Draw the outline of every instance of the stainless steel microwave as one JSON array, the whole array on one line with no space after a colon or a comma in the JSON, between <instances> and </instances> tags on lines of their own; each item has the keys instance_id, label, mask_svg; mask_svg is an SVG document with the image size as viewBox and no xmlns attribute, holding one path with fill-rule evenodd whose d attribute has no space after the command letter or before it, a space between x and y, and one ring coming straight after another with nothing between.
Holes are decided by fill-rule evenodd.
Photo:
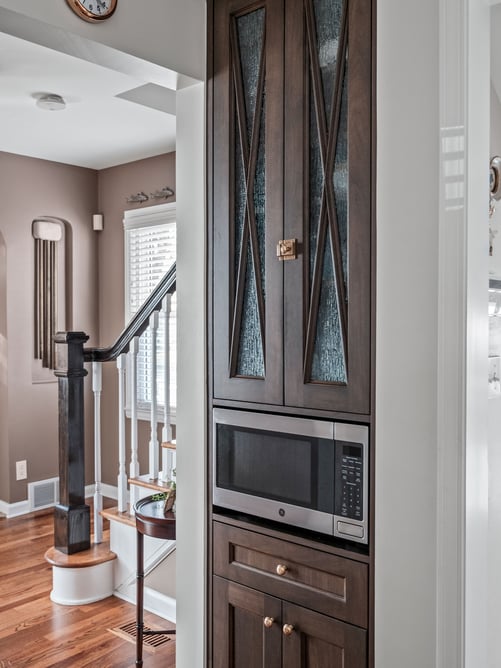
<instances>
[{"instance_id":1,"label":"stainless steel microwave","mask_svg":"<svg viewBox=\"0 0 501 668\"><path fill-rule=\"evenodd\" d=\"M368 543L368 427L364 425L215 408L213 414L213 505L255 516L362 543Z\"/></svg>"}]
</instances>

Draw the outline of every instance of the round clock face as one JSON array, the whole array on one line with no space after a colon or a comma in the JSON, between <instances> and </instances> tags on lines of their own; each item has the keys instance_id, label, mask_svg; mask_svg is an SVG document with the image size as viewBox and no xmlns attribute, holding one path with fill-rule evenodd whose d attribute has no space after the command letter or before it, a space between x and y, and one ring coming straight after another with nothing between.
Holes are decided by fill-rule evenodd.
<instances>
[{"instance_id":1,"label":"round clock face","mask_svg":"<svg viewBox=\"0 0 501 668\"><path fill-rule=\"evenodd\" d=\"M116 8L117 0L66 0L69 5L77 15L85 20L92 21L98 21L106 19L112 15Z\"/></svg>"}]
</instances>

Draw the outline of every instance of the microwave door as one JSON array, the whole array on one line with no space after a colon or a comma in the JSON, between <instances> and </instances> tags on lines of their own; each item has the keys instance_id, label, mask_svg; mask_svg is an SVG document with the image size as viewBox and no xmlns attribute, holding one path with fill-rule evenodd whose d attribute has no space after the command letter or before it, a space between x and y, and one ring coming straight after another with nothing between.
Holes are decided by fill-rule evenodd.
<instances>
[{"instance_id":1,"label":"microwave door","mask_svg":"<svg viewBox=\"0 0 501 668\"><path fill-rule=\"evenodd\" d=\"M236 425L235 415L231 415L232 423L221 421L215 424L214 490L213 501L217 505L260 517L290 524L332 535L334 504L333 494L334 456L333 423L323 423L273 416L259 416L257 429L255 416L244 414L242 422Z\"/></svg>"},{"instance_id":2,"label":"microwave door","mask_svg":"<svg viewBox=\"0 0 501 668\"><path fill-rule=\"evenodd\" d=\"M214 492L214 504L226 508L254 516L258 518L284 523L324 534L333 535L334 531L332 514L315 511L297 506L279 502L272 499L265 499L227 490L217 487Z\"/></svg>"}]
</instances>

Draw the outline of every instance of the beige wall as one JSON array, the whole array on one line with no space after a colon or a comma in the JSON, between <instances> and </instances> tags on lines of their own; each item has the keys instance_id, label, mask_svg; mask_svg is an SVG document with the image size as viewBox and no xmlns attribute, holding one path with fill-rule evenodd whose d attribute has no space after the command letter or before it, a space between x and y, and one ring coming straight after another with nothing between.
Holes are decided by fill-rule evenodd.
<instances>
[{"instance_id":1,"label":"beige wall","mask_svg":"<svg viewBox=\"0 0 501 668\"><path fill-rule=\"evenodd\" d=\"M7 403L7 384L8 380L7 369L7 357L8 353L7 344L7 301L6 297L7 283L7 257L5 241L0 229L0 499L2 493L8 496L10 487L9 478L8 438Z\"/></svg>"},{"instance_id":2,"label":"beige wall","mask_svg":"<svg viewBox=\"0 0 501 668\"><path fill-rule=\"evenodd\" d=\"M97 172L91 170L0 152L0 199L2 203L0 230L5 242L7 261L4 265L6 293L6 340L1 346L8 349L7 369L8 385L7 444L1 442L6 436L0 432L0 444L2 448L2 463L6 465L10 482L5 481L5 474L0 477L0 500L13 503L27 499L27 482L49 478L58 475L57 382L32 384L34 251L31 230L32 220L40 216L54 216L68 221L73 250L69 266L73 329L86 331L91 337L90 343L97 342L97 309L96 236L92 230L91 217L97 206ZM28 481L15 482L15 461L27 459ZM90 411L86 410L87 443L91 434ZM86 380L87 405L91 406L88 380ZM2 327L0 286L0 332ZM2 405L2 423L6 414ZM87 470L92 462L87 456Z\"/></svg>"},{"instance_id":3,"label":"beige wall","mask_svg":"<svg viewBox=\"0 0 501 668\"><path fill-rule=\"evenodd\" d=\"M124 327L124 243L123 216L125 210L143 208L166 201L175 201L175 195L167 200L149 200L142 205L126 203L128 195L143 191L148 194L166 186L176 190L175 175L175 152L102 170L98 174L98 202L99 210L104 216L104 231L99 233L98 267L99 283L99 345L108 346L114 342ZM106 363L103 370L102 418L102 437L103 449L102 472L103 482L115 485L118 471L117 377L116 364ZM149 441L149 424L141 420L139 427L139 440L141 471L145 472L147 465L147 445Z\"/></svg>"},{"instance_id":4,"label":"beige wall","mask_svg":"<svg viewBox=\"0 0 501 668\"><path fill-rule=\"evenodd\" d=\"M68 273L69 308L68 329L85 331L90 337L88 345L111 345L124 327L124 282L123 211L141 206L126 204L126 197L143 189L147 194L167 185L175 190L175 152L97 172L87 169L0 152L2 215L0 219L0 500L11 504L27 498L27 482L58 476L57 382L32 383L33 313L33 242L30 225L35 217L52 216L68 221L67 236L69 240ZM116 366L111 363L105 365L103 388L103 482L116 485L117 465L117 399ZM89 375L86 380L86 484L93 483L93 406ZM140 438L142 471L146 466L149 425L140 423ZM28 462L28 481L15 482L15 462L23 459ZM104 232L92 231L92 214L98 211L104 214ZM150 199L145 206L159 202Z\"/></svg>"}]
</instances>

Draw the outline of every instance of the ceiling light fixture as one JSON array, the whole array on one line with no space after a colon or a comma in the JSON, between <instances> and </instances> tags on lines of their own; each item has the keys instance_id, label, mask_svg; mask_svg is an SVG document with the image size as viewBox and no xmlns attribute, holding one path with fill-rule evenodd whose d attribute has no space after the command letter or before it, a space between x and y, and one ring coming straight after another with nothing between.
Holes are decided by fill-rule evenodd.
<instances>
[{"instance_id":1,"label":"ceiling light fixture","mask_svg":"<svg viewBox=\"0 0 501 668\"><path fill-rule=\"evenodd\" d=\"M43 94L38 98L36 103L39 108L50 111L56 111L65 109L66 103L64 99L60 95L54 94Z\"/></svg>"}]
</instances>

